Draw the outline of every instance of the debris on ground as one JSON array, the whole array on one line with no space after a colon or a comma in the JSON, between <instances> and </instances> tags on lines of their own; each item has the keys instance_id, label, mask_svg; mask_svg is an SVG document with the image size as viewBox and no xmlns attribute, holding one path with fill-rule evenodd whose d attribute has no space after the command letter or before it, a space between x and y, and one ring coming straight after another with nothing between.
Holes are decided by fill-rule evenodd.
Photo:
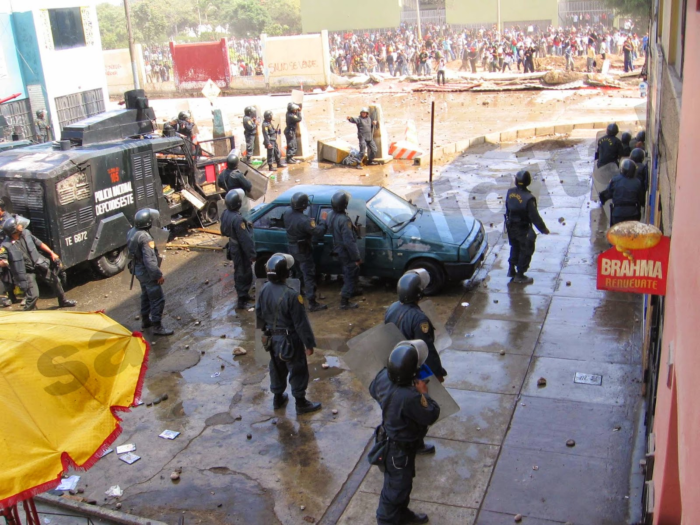
<instances>
[{"instance_id":1,"label":"debris on ground","mask_svg":"<svg viewBox=\"0 0 700 525\"><path fill-rule=\"evenodd\" d=\"M568 441L567 439L566 446L569 447L573 447L577 444L576 443L573 439L569 439Z\"/></svg>"},{"instance_id":2,"label":"debris on ground","mask_svg":"<svg viewBox=\"0 0 700 525\"><path fill-rule=\"evenodd\" d=\"M247 353L247 351L243 348L239 346L236 346L233 350L233 355L235 356L246 355Z\"/></svg>"},{"instance_id":3,"label":"debris on ground","mask_svg":"<svg viewBox=\"0 0 700 525\"><path fill-rule=\"evenodd\" d=\"M539 387L543 387L547 386L547 381L545 378L541 377L537 380L537 386Z\"/></svg>"},{"instance_id":4,"label":"debris on ground","mask_svg":"<svg viewBox=\"0 0 700 525\"><path fill-rule=\"evenodd\" d=\"M119 485L114 485L109 488L105 493L108 497L120 497L123 495L123 491L120 487Z\"/></svg>"},{"instance_id":5,"label":"debris on ground","mask_svg":"<svg viewBox=\"0 0 700 525\"><path fill-rule=\"evenodd\" d=\"M176 438L180 435L180 432L169 430L164 430L159 436L159 437L170 440L174 440Z\"/></svg>"}]
</instances>

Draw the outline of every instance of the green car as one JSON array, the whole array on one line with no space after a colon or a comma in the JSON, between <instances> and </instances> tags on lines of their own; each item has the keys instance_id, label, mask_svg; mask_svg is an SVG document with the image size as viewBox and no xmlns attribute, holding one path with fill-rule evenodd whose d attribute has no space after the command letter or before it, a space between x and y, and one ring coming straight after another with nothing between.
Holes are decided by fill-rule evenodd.
<instances>
[{"instance_id":1,"label":"green car","mask_svg":"<svg viewBox=\"0 0 700 525\"><path fill-rule=\"evenodd\" d=\"M426 293L430 295L439 293L448 281L461 281L470 278L484 259L488 246L483 225L477 219L463 216L460 212L450 213L432 212L418 207L381 186L301 185L288 190L271 202L260 205L253 209L248 217L254 226L254 237L257 254L255 272L258 277L265 277L265 263L272 254L279 252L288 253L286 232L281 219L295 193L302 192L308 194L311 204L305 212L319 223L324 221L331 210L331 197L339 190L346 190L352 196L347 213L362 233L358 243L362 257L361 276L398 279L408 269L424 268L430 273L431 281ZM338 259L333 254L333 237L329 234L314 240L313 247L318 274L343 274Z\"/></svg>"}]
</instances>

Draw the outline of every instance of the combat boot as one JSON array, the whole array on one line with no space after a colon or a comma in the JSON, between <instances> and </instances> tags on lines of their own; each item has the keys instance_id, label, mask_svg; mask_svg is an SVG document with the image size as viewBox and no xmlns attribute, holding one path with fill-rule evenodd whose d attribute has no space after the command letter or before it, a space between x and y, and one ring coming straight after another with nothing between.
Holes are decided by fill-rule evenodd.
<instances>
[{"instance_id":1,"label":"combat boot","mask_svg":"<svg viewBox=\"0 0 700 525\"><path fill-rule=\"evenodd\" d=\"M418 524L424 524L429 522L429 518L427 514L421 513L416 513L410 510L411 509L406 509L402 514L400 523L401 525Z\"/></svg>"},{"instance_id":2,"label":"combat boot","mask_svg":"<svg viewBox=\"0 0 700 525\"><path fill-rule=\"evenodd\" d=\"M244 298L240 298L237 303L236 308L236 309L243 310L247 310L256 306L255 305L254 301L253 303L251 298L247 297Z\"/></svg>"},{"instance_id":3,"label":"combat boot","mask_svg":"<svg viewBox=\"0 0 700 525\"><path fill-rule=\"evenodd\" d=\"M276 170L272 164L269 164L268 167L269 171L276 171Z\"/></svg>"},{"instance_id":4,"label":"combat boot","mask_svg":"<svg viewBox=\"0 0 700 525\"><path fill-rule=\"evenodd\" d=\"M7 297L3 296L1 297L0 298L0 307L4 308L12 306L12 301Z\"/></svg>"},{"instance_id":5,"label":"combat boot","mask_svg":"<svg viewBox=\"0 0 700 525\"><path fill-rule=\"evenodd\" d=\"M59 301L59 306L60 308L67 307L74 307L77 305L77 301L68 299L62 299L60 300Z\"/></svg>"},{"instance_id":6,"label":"combat boot","mask_svg":"<svg viewBox=\"0 0 700 525\"><path fill-rule=\"evenodd\" d=\"M319 410L322 408L322 404L319 402L312 402L308 400L304 397L305 398L296 398L296 410L297 414L302 414L311 413Z\"/></svg>"},{"instance_id":7,"label":"combat boot","mask_svg":"<svg viewBox=\"0 0 700 525\"><path fill-rule=\"evenodd\" d=\"M416 454L421 455L427 455L435 453L436 447L435 449L435 445L428 443L423 442L421 447L416 450Z\"/></svg>"},{"instance_id":8,"label":"combat boot","mask_svg":"<svg viewBox=\"0 0 700 525\"><path fill-rule=\"evenodd\" d=\"M145 330L152 327L153 326L153 322L151 321L149 316L142 316L142 320L141 325L142 330Z\"/></svg>"},{"instance_id":9,"label":"combat boot","mask_svg":"<svg viewBox=\"0 0 700 525\"><path fill-rule=\"evenodd\" d=\"M314 299L309 301L309 310L310 312L314 312L327 309L327 305L319 303Z\"/></svg>"},{"instance_id":10,"label":"combat boot","mask_svg":"<svg viewBox=\"0 0 700 525\"><path fill-rule=\"evenodd\" d=\"M510 264L509 267L507 275L507 277L514 277L516 274L516 268L514 264Z\"/></svg>"},{"instance_id":11,"label":"combat boot","mask_svg":"<svg viewBox=\"0 0 700 525\"><path fill-rule=\"evenodd\" d=\"M523 273L519 273L513 278L512 282L518 284L530 284L534 283L534 279L531 277L527 276Z\"/></svg>"},{"instance_id":12,"label":"combat boot","mask_svg":"<svg viewBox=\"0 0 700 525\"><path fill-rule=\"evenodd\" d=\"M162 323L154 323L152 332L154 335L163 336L167 336L171 335L175 332L174 331L163 326Z\"/></svg>"},{"instance_id":13,"label":"combat boot","mask_svg":"<svg viewBox=\"0 0 700 525\"><path fill-rule=\"evenodd\" d=\"M274 394L273 403L273 409L277 410L278 409L285 407L288 401L288 394L284 393L280 394Z\"/></svg>"},{"instance_id":14,"label":"combat boot","mask_svg":"<svg viewBox=\"0 0 700 525\"><path fill-rule=\"evenodd\" d=\"M349 298L343 297L341 298L340 309L343 310L356 309L360 306L356 303L350 303Z\"/></svg>"}]
</instances>

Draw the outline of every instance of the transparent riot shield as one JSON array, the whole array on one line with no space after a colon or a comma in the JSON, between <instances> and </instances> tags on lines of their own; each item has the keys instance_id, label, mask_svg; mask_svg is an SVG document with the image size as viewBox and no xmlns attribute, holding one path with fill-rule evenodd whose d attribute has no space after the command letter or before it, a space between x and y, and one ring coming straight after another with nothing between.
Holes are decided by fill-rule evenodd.
<instances>
[{"instance_id":1,"label":"transparent riot shield","mask_svg":"<svg viewBox=\"0 0 700 525\"><path fill-rule=\"evenodd\" d=\"M384 368L392 349L405 338L396 325L391 323L378 325L362 333L347 342L349 350L342 358L361 383L367 388L380 370ZM429 395L440 405L441 411L438 421L459 412L460 408L445 388L436 378L432 377L428 385Z\"/></svg>"},{"instance_id":2,"label":"transparent riot shield","mask_svg":"<svg viewBox=\"0 0 700 525\"><path fill-rule=\"evenodd\" d=\"M619 171L617 164L613 163L609 163L600 168L594 167L593 176L593 187L591 193L592 198L600 201L600 193L606 189L612 179ZM606 202L603 208L608 219L610 219L612 199L611 199Z\"/></svg>"},{"instance_id":3,"label":"transparent riot shield","mask_svg":"<svg viewBox=\"0 0 700 525\"><path fill-rule=\"evenodd\" d=\"M346 212L352 223L357 235L357 243L362 260L365 261L365 245L366 223L366 201L353 198L351 198Z\"/></svg>"},{"instance_id":4,"label":"transparent riot shield","mask_svg":"<svg viewBox=\"0 0 700 525\"><path fill-rule=\"evenodd\" d=\"M263 197L267 192L269 181L268 177L263 174L259 171L241 161L238 168L253 185L249 197L252 201L256 201Z\"/></svg>"},{"instance_id":5,"label":"transparent riot shield","mask_svg":"<svg viewBox=\"0 0 700 525\"><path fill-rule=\"evenodd\" d=\"M435 329L435 346L438 352L438 353L448 348L452 345L452 340L446 329L445 322L442 316L439 315L435 304L432 300L422 300L419 305L421 309L427 316Z\"/></svg>"},{"instance_id":6,"label":"transparent riot shield","mask_svg":"<svg viewBox=\"0 0 700 525\"><path fill-rule=\"evenodd\" d=\"M255 338L255 346L254 353L256 364L263 366L267 366L270 361L270 355L264 348L262 344L262 332L263 326L258 325L258 320L256 315ZM255 281L255 296L256 304L258 303L261 291L265 283L267 283L267 279L257 278ZM299 279L288 278L286 281L287 285L293 289L298 293L300 293L300 283Z\"/></svg>"}]
</instances>

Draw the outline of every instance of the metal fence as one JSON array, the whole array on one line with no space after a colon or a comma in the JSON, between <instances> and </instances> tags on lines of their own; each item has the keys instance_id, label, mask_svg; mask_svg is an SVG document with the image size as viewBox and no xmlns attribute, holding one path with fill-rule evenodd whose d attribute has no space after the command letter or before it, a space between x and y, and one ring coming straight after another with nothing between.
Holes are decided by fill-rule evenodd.
<instances>
[{"instance_id":1,"label":"metal fence","mask_svg":"<svg viewBox=\"0 0 700 525\"><path fill-rule=\"evenodd\" d=\"M29 99L23 99L4 103L0 105L0 111L7 122L7 127L2 128L5 140L10 140L13 133L18 134L20 139L33 139L35 134Z\"/></svg>"},{"instance_id":2,"label":"metal fence","mask_svg":"<svg viewBox=\"0 0 700 525\"><path fill-rule=\"evenodd\" d=\"M421 24L430 24L441 25L446 24L446 9L424 10L420 11ZM402 10L401 15L401 22L411 25L415 25L417 22L417 14L415 10Z\"/></svg>"},{"instance_id":3,"label":"metal fence","mask_svg":"<svg viewBox=\"0 0 700 525\"><path fill-rule=\"evenodd\" d=\"M614 20L614 13L604 2L593 0L566 0L559 2L559 21L561 25L569 26L573 24L584 25L602 23L607 26L611 26Z\"/></svg>"},{"instance_id":4,"label":"metal fence","mask_svg":"<svg viewBox=\"0 0 700 525\"><path fill-rule=\"evenodd\" d=\"M99 87L98 89L90 90L55 98L59 126L61 130L67 125L76 122L105 111L103 90Z\"/></svg>"}]
</instances>

